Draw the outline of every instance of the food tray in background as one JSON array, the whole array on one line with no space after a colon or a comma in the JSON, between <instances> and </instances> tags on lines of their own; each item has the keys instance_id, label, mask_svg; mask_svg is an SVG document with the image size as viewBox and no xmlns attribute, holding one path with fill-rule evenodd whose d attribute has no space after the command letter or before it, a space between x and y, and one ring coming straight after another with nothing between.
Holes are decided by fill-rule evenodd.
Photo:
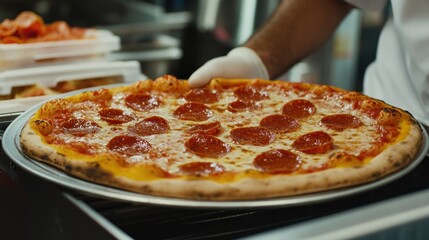
<instances>
[{"instance_id":1,"label":"food tray in background","mask_svg":"<svg viewBox=\"0 0 429 240\"><path fill-rule=\"evenodd\" d=\"M0 71L3 71L11 69L33 67L76 62L104 60L109 53L120 49L120 38L107 30L90 29L85 32L85 38L81 39L57 41L18 44L0 44Z\"/></svg>"},{"instance_id":2,"label":"food tray in background","mask_svg":"<svg viewBox=\"0 0 429 240\"><path fill-rule=\"evenodd\" d=\"M85 88L110 84L133 82L148 78L141 73L139 61L125 61L123 62L99 62L79 63L41 67L11 70L0 72L0 114L7 113L24 111L36 104L58 94Z\"/></svg>"}]
</instances>

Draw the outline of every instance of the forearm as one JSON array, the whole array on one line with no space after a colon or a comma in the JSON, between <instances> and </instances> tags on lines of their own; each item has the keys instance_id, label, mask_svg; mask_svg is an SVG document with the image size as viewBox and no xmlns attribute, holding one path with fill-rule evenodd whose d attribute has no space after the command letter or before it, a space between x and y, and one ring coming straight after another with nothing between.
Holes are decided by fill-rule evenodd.
<instances>
[{"instance_id":1,"label":"forearm","mask_svg":"<svg viewBox=\"0 0 429 240\"><path fill-rule=\"evenodd\" d=\"M253 49L260 57L264 63L268 71L271 78L275 78L286 71L303 58L321 46L331 35L342 20L348 13L352 7L348 4L341 0L283 0L272 17L244 46Z\"/></svg>"}]
</instances>

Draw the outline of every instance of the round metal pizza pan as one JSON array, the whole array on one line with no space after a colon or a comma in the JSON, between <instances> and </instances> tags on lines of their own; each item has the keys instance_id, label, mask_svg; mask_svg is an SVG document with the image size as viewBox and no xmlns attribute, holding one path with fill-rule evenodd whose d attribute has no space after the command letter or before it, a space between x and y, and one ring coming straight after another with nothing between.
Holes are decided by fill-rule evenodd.
<instances>
[{"instance_id":1,"label":"round metal pizza pan","mask_svg":"<svg viewBox=\"0 0 429 240\"><path fill-rule=\"evenodd\" d=\"M90 195L98 197L121 201L127 201L135 203L181 207L196 208L250 208L273 207L285 207L316 203L331 200L356 194L385 185L402 177L418 166L425 156L429 149L428 134L423 127L423 140L413 162L405 168L399 171L374 182L347 188L336 190L296 196L257 200L229 201L209 201L191 200L176 198L161 197L141 194L118 189L89 182L71 176L51 166L29 158L21 151L19 143L19 137L21 130L25 124L41 104L38 104L24 113L12 122L5 132L2 138L2 146L5 152L12 161L25 170L37 176L66 188L74 190Z\"/></svg>"}]
</instances>

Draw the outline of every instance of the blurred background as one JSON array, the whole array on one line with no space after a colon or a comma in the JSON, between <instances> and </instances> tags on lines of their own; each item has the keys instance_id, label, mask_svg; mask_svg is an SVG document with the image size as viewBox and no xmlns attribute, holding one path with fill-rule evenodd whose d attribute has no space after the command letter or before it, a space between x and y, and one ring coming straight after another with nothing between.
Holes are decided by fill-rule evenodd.
<instances>
[{"instance_id":1,"label":"blurred background","mask_svg":"<svg viewBox=\"0 0 429 240\"><path fill-rule=\"evenodd\" d=\"M111 60L136 60L140 62L143 73L151 78L166 74L171 74L183 79L188 78L190 74L209 59L226 54L231 49L243 43L252 33L258 29L276 8L279 0L145 0L7 0L0 0L0 19L15 18L21 11L30 10L42 16L46 23L58 20L65 20L72 26L101 28L110 30L121 38L121 50L110 55ZM332 38L317 52L305 59L279 78L294 81L302 81L331 84L350 90L361 90L363 76L366 66L373 61L379 33L388 12L367 12L354 10L339 27Z\"/></svg>"}]
</instances>

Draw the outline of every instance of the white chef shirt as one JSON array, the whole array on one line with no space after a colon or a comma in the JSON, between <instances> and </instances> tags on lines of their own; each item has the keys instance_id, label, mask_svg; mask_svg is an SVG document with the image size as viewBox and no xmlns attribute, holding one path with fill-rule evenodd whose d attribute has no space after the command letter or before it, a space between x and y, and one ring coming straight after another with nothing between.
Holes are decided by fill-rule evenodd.
<instances>
[{"instance_id":1,"label":"white chef shirt","mask_svg":"<svg viewBox=\"0 0 429 240\"><path fill-rule=\"evenodd\" d=\"M429 120L429 0L391 0L393 18L387 21L380 35L376 59L368 68L365 74L364 81L364 93L370 96L383 100L392 105L408 110L418 118ZM360 8L372 10L382 9L387 0L345 0L348 2Z\"/></svg>"}]
</instances>

